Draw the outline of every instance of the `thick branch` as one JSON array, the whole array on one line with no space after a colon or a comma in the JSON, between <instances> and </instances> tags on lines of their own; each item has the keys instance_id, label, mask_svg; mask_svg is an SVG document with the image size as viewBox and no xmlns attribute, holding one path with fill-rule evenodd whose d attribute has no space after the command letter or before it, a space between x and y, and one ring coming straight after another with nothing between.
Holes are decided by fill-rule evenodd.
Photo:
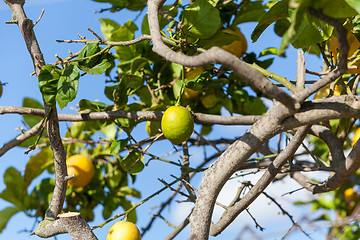
<instances>
[{"instance_id":1,"label":"thick branch","mask_svg":"<svg viewBox=\"0 0 360 240\"><path fill-rule=\"evenodd\" d=\"M69 233L72 239L81 240L97 240L97 238L92 231L89 226L79 213L73 212L66 213L60 214L56 220L49 220L45 219L44 221L40 222L38 227L31 235L36 235L43 238L47 238L61 234L65 233Z\"/></svg>"},{"instance_id":2,"label":"thick branch","mask_svg":"<svg viewBox=\"0 0 360 240\"><path fill-rule=\"evenodd\" d=\"M284 164L291 159L302 142L306 136L310 128L309 126L304 126L299 129L291 140L287 147L282 151L268 167L267 171L266 171L255 185L242 199L233 206L229 207L224 213L219 221L214 225L211 228L210 234L214 236L219 234L245 209L258 197L273 180L279 172Z\"/></svg>"},{"instance_id":3,"label":"thick branch","mask_svg":"<svg viewBox=\"0 0 360 240\"><path fill-rule=\"evenodd\" d=\"M52 198L49 204L49 208L47 209L45 219L48 220L56 220L62 209L65 198L67 183L65 179L67 177L66 158L66 153L63 146L59 129L59 123L56 108L50 108L44 100L45 115L47 116L47 127L49 139L53 153L56 179L55 186ZM16 22L20 29L33 62L35 70L37 76L39 76L41 68L46 64L36 38L33 28L34 25L31 20L27 18L23 6L25 1L21 0L4 0L5 2L10 8L12 12L13 21Z\"/></svg>"}]
</instances>

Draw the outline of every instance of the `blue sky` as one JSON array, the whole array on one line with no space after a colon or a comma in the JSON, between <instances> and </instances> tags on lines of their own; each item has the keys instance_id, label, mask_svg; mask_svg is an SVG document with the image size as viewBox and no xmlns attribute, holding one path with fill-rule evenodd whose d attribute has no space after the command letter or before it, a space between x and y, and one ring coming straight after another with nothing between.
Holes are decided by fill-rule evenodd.
<instances>
[{"instance_id":1,"label":"blue sky","mask_svg":"<svg viewBox=\"0 0 360 240\"><path fill-rule=\"evenodd\" d=\"M70 1L66 0L30 0L24 5L28 17L36 21L44 8L45 13L42 19L34 29L47 64L56 61L55 54L65 58L68 54L68 49L75 53L83 46L78 44L56 43L57 39L78 39L78 33L89 38L95 38L87 30L88 26L100 35L100 23L97 18L109 18L121 24L130 19L135 19L136 15L127 11L97 14L93 11L108 7L107 5L85 0ZM0 2L0 51L2 55L0 59L0 81L8 83L0 100L1 106L21 106L24 97L33 98L41 102L41 96L38 89L36 77L30 75L33 71L33 66L22 37L17 26L4 24L5 21L11 20L11 12L4 2ZM266 230L264 239L280 239L292 225L288 218L277 214L279 210L265 198L259 198L250 209L260 223ZM178 170L162 163L153 161L138 177L134 187L142 192L143 199L163 186L156 178L161 178L167 181L171 181L170 173L178 174ZM75 113L76 104L80 99L85 98L92 101L96 100L108 102L103 93L105 76L86 76L80 79L79 91L77 99L61 112ZM308 210L291 207L291 199L306 199L310 196L304 190L290 196L280 197L282 194L297 188L293 181L285 181L276 184L265 192L278 196L279 200L298 221ZM40 239L34 236L30 237L28 232L23 230L32 230L35 221L27 217L22 213L18 213L10 221L6 229L0 235L0 239ZM274 35L271 28L265 31L256 44L251 44L249 40L251 32L255 25L251 23L239 26L249 42L249 50L257 53L266 46L276 47L280 46L280 38ZM12 166L20 171L24 171L29 156L24 155L24 149L16 148L10 151L0 158L0 176L2 177L8 167ZM22 126L21 116L15 115L0 115L1 137L0 144L4 144L19 134L18 128ZM269 70L293 80L296 76L296 50L290 48L287 53L288 58L279 58ZM138 208L138 227L144 227L147 223L153 206L165 200L169 193L159 194L159 196ZM236 233L246 225L254 229L254 224L248 215L242 214L234 224L219 239L235 239ZM155 224L153 230L144 237L144 239L163 239L172 229L159 219ZM217 138L220 134L226 138L241 135L246 128L242 127L229 127L221 126L208 137ZM188 207L179 208L176 204L164 212L175 225L192 205L188 203ZM152 152L163 156L167 153L161 152L163 148L171 149L171 145L167 142L163 141L149 148ZM307 60L307 65L314 71L320 71L322 64L317 57L310 56ZM225 188L221 197L225 202L230 193L238 184L238 180L234 180ZM112 224L108 224L104 228L95 230L95 234L101 239L106 239L107 232ZM138 136L138 140L147 137L144 133L144 124L140 124L134 131L134 135ZM97 216L91 226L102 223L101 208L95 208ZM195 163L197 157L201 157L201 150L190 150ZM0 210L8 206L8 203L0 199ZM304 235L293 234L288 239L304 238ZM69 124L61 124L63 134ZM0 180L0 193L6 187ZM61 236L56 239L70 239L70 236ZM186 239L186 234L180 236L176 239ZM313 239L321 239L316 233ZM255 179L259 177L254 175L249 178ZM117 213L122 213L120 207Z\"/></svg>"}]
</instances>

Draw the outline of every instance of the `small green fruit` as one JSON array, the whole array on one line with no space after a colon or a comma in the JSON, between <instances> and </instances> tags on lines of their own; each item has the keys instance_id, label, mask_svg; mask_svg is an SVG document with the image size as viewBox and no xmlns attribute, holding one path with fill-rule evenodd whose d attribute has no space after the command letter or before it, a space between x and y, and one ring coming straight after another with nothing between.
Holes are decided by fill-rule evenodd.
<instances>
[{"instance_id":1,"label":"small green fruit","mask_svg":"<svg viewBox=\"0 0 360 240\"><path fill-rule=\"evenodd\" d=\"M162 118L161 124L161 128L164 136L174 144L179 144L187 140L191 135L193 131L194 127L194 122L191 114L186 108L179 106L172 106L166 110Z\"/></svg>"},{"instance_id":2,"label":"small green fruit","mask_svg":"<svg viewBox=\"0 0 360 240\"><path fill-rule=\"evenodd\" d=\"M146 130L149 136L151 137L156 135L160 133L161 133L161 122L159 121L147 121L146 124Z\"/></svg>"}]
</instances>

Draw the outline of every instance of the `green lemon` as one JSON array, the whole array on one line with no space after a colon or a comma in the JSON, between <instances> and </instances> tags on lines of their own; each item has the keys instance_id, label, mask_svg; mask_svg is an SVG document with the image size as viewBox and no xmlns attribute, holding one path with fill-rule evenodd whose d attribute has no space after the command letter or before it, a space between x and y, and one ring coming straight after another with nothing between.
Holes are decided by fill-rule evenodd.
<instances>
[{"instance_id":1,"label":"green lemon","mask_svg":"<svg viewBox=\"0 0 360 240\"><path fill-rule=\"evenodd\" d=\"M193 131L194 127L194 122L191 114L186 108L179 106L172 106L167 109L162 117L161 126L162 131L165 137L169 140L174 144L179 144L187 140L191 135Z\"/></svg>"},{"instance_id":2,"label":"green lemon","mask_svg":"<svg viewBox=\"0 0 360 240\"><path fill-rule=\"evenodd\" d=\"M146 124L146 130L149 136L154 136L160 133L161 133L161 125L160 121L147 121Z\"/></svg>"}]
</instances>

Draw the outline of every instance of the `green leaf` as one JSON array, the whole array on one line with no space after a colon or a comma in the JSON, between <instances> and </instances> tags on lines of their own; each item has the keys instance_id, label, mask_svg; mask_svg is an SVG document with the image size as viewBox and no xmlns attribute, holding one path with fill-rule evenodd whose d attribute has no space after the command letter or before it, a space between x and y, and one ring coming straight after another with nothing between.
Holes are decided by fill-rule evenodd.
<instances>
[{"instance_id":1,"label":"green leaf","mask_svg":"<svg viewBox=\"0 0 360 240\"><path fill-rule=\"evenodd\" d=\"M25 172L22 185L22 192L25 193L27 189L27 187L31 184L32 180L36 178L38 176L46 169L51 165L53 164L53 154L50 148L42 148L40 152L35 155L31 157L26 166Z\"/></svg>"},{"instance_id":2,"label":"green leaf","mask_svg":"<svg viewBox=\"0 0 360 240\"><path fill-rule=\"evenodd\" d=\"M216 33L209 38L207 39L203 39L198 42L198 44L204 46L205 49L208 49L214 46L222 47L223 46L230 44L235 41L241 41L240 37L234 34L230 34L225 32L221 30L218 30Z\"/></svg>"},{"instance_id":3,"label":"green leaf","mask_svg":"<svg viewBox=\"0 0 360 240\"><path fill-rule=\"evenodd\" d=\"M39 109L44 109L44 107L42 105L42 104L35 100L30 98L26 98L26 96L23 100L23 102L22 106L25 107L29 107ZM37 116L23 115L24 120L31 129L34 126L44 118Z\"/></svg>"},{"instance_id":4,"label":"green leaf","mask_svg":"<svg viewBox=\"0 0 360 240\"><path fill-rule=\"evenodd\" d=\"M0 211L0 234L4 228L5 230L5 228L11 217L20 211L18 208L12 207L8 207Z\"/></svg>"},{"instance_id":5,"label":"green leaf","mask_svg":"<svg viewBox=\"0 0 360 240\"><path fill-rule=\"evenodd\" d=\"M256 42L257 40L263 32L269 25L278 20L283 18L287 18L289 16L288 11L288 2L286 1L280 1L273 6L261 19L255 28L251 35L252 42Z\"/></svg>"},{"instance_id":6,"label":"green leaf","mask_svg":"<svg viewBox=\"0 0 360 240\"><path fill-rule=\"evenodd\" d=\"M120 170L116 168L114 168L112 164L106 164L105 169L106 177L106 181L107 185L111 190L115 190L117 192L116 190L119 186L123 178L126 177L126 172L125 174Z\"/></svg>"},{"instance_id":7,"label":"green leaf","mask_svg":"<svg viewBox=\"0 0 360 240\"><path fill-rule=\"evenodd\" d=\"M127 137L126 139L116 140L112 142L111 147L110 149L111 153L115 153L117 154L127 146L128 142L129 139Z\"/></svg>"},{"instance_id":8,"label":"green leaf","mask_svg":"<svg viewBox=\"0 0 360 240\"><path fill-rule=\"evenodd\" d=\"M356 10L359 15L360 13L360 5L358 1L359 0L345 0L347 4L355 10Z\"/></svg>"},{"instance_id":9,"label":"green leaf","mask_svg":"<svg viewBox=\"0 0 360 240\"><path fill-rule=\"evenodd\" d=\"M122 187L118 190L118 194L120 194L120 196L130 196L138 198L141 198L141 193L138 191L127 186L124 186Z\"/></svg>"},{"instance_id":10,"label":"green leaf","mask_svg":"<svg viewBox=\"0 0 360 240\"><path fill-rule=\"evenodd\" d=\"M56 96L56 100L58 103L61 109L65 107L70 102L75 99L78 89L80 75L78 67L74 64L69 64L64 70L59 79L58 87L57 90L58 92Z\"/></svg>"},{"instance_id":11,"label":"green leaf","mask_svg":"<svg viewBox=\"0 0 360 240\"><path fill-rule=\"evenodd\" d=\"M56 103L55 96L56 98L58 83L59 79L61 75L61 69L53 65L45 65L41 70L39 76L38 75L39 87L41 92L47 104L51 107L55 107Z\"/></svg>"},{"instance_id":12,"label":"green leaf","mask_svg":"<svg viewBox=\"0 0 360 240\"><path fill-rule=\"evenodd\" d=\"M236 16L232 25L237 25L241 23L248 22L258 22L266 12L266 10L265 12L266 6L263 5L263 1L246 1L241 4L241 8L237 15Z\"/></svg>"},{"instance_id":13,"label":"green leaf","mask_svg":"<svg viewBox=\"0 0 360 240\"><path fill-rule=\"evenodd\" d=\"M358 14L355 7L359 8L360 3L359 1L349 0L316 0L318 1L313 1L312 6L314 8L319 10L324 14L330 17L337 18L345 18L354 16Z\"/></svg>"},{"instance_id":14,"label":"green leaf","mask_svg":"<svg viewBox=\"0 0 360 240\"><path fill-rule=\"evenodd\" d=\"M311 45L321 42L325 41L330 38L333 31L333 27L316 18L306 14L302 20L301 23L296 30L296 34L291 38L291 43L294 47L295 48L307 48Z\"/></svg>"},{"instance_id":15,"label":"green leaf","mask_svg":"<svg viewBox=\"0 0 360 240\"><path fill-rule=\"evenodd\" d=\"M195 38L205 39L211 36L216 33L221 23L220 15L218 9L214 8L207 0L199 0L188 6L182 13L182 17L183 29L186 34Z\"/></svg>"},{"instance_id":16,"label":"green leaf","mask_svg":"<svg viewBox=\"0 0 360 240\"><path fill-rule=\"evenodd\" d=\"M107 52L103 53L99 55L98 53L103 49L98 46L99 44L97 43L91 43L87 45L81 50L81 51L78 56L78 59L87 58L84 60L80 60L82 61L77 62L79 68L83 71L90 74L101 74L103 73L110 68L111 68L115 65L114 63L114 59L115 59L113 55Z\"/></svg>"},{"instance_id":17,"label":"green leaf","mask_svg":"<svg viewBox=\"0 0 360 240\"><path fill-rule=\"evenodd\" d=\"M145 67L148 68L149 68L149 60L147 58L139 57L140 58L135 58L131 63L130 67L132 75L133 74L134 74L141 69Z\"/></svg>"},{"instance_id":18,"label":"green leaf","mask_svg":"<svg viewBox=\"0 0 360 240\"><path fill-rule=\"evenodd\" d=\"M104 36L108 41L112 41L111 37L113 32L121 27L120 26L120 25L114 21L109 19L99 19L99 20L101 23L101 29L102 33Z\"/></svg>"},{"instance_id":19,"label":"green leaf","mask_svg":"<svg viewBox=\"0 0 360 240\"><path fill-rule=\"evenodd\" d=\"M105 104L100 102L95 101L93 102L90 101L85 99L81 99L79 102L79 111L90 110L97 112L104 111L109 106Z\"/></svg>"},{"instance_id":20,"label":"green leaf","mask_svg":"<svg viewBox=\"0 0 360 240\"><path fill-rule=\"evenodd\" d=\"M261 115L266 113L267 109L266 107L260 98L251 96L250 95L248 99L243 105L243 109L242 114L247 115Z\"/></svg>"},{"instance_id":21,"label":"green leaf","mask_svg":"<svg viewBox=\"0 0 360 240\"><path fill-rule=\"evenodd\" d=\"M143 160L142 162L143 157L141 153L137 151L131 151L121 160L120 164L123 169L127 172L131 173L132 174L137 174L143 170L144 166Z\"/></svg>"},{"instance_id":22,"label":"green leaf","mask_svg":"<svg viewBox=\"0 0 360 240\"><path fill-rule=\"evenodd\" d=\"M126 211L134 206L134 203L131 202L124 198L121 198L121 205L125 211ZM127 216L127 220L131 222L135 223L137 222L137 218L135 208L134 210L130 212Z\"/></svg>"},{"instance_id":23,"label":"green leaf","mask_svg":"<svg viewBox=\"0 0 360 240\"><path fill-rule=\"evenodd\" d=\"M17 207L21 210L23 209L22 186L23 178L21 175L21 173L14 168L13 167L9 167L6 171L4 175L4 182L6 186L6 189L2 192L0 194L0 198L4 199L4 200L14 204Z\"/></svg>"}]
</instances>

